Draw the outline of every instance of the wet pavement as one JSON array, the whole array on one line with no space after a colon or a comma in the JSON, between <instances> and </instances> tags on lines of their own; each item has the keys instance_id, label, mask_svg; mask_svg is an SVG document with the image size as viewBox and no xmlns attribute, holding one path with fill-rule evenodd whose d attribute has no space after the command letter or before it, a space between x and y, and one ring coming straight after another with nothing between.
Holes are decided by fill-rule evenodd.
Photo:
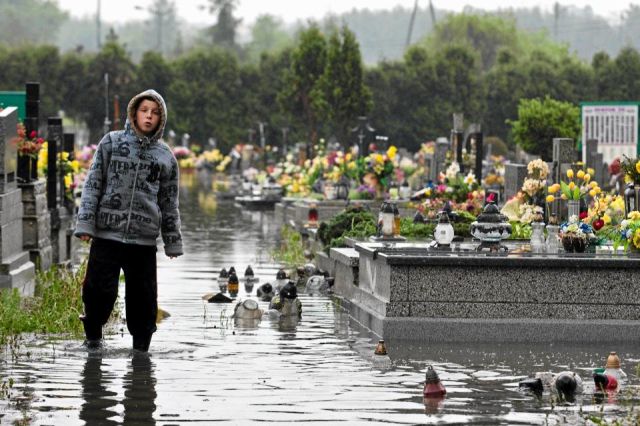
<instances>
[{"instance_id":1,"label":"wet pavement","mask_svg":"<svg viewBox=\"0 0 640 426\"><path fill-rule=\"evenodd\" d=\"M27 338L16 361L6 351L0 360L0 384L10 378L16 381L10 398L0 393L0 424L11 424L24 418L37 425L166 425L227 423L242 424L253 422L323 424L333 423L358 424L374 422L397 424L585 424L589 414L621 419L638 406L635 366L640 360L640 350L635 344L627 347L540 345L425 345L387 340L389 359L372 356L377 337L364 330L328 297L301 296L304 312L300 322L278 322L265 317L257 324L235 324L230 318L234 305L206 304L200 296L216 291L218 270L234 266L241 274L249 263L263 282L272 280L278 268L269 255L277 241L281 225L275 222L272 213L246 212L227 202L217 202L207 181L185 174L181 196L186 255L172 261L159 253L159 306L172 315L158 325L149 356L131 354L131 339L123 325L117 327L118 334L108 336L104 350L88 353L77 341ZM574 404L557 404L549 394L540 398L518 391L517 382L534 371L562 371L568 369L581 373L587 388ZM619 395L594 396L590 370L604 366L609 350L617 350L631 383ZM446 399L423 401L422 391L425 369L433 364L447 389ZM240 284L240 298L248 297Z\"/></svg>"}]
</instances>

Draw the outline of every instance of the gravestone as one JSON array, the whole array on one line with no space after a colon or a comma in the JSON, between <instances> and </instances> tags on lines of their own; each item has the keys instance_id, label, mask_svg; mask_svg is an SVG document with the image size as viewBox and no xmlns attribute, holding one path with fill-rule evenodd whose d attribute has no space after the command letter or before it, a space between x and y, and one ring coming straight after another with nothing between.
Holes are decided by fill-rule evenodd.
<instances>
[{"instance_id":1,"label":"gravestone","mask_svg":"<svg viewBox=\"0 0 640 426\"><path fill-rule=\"evenodd\" d=\"M505 200L508 200L517 194L521 189L525 179L528 173L527 170L527 166L523 164L510 163L505 165L505 177L504 175L505 185L504 196Z\"/></svg>"},{"instance_id":2,"label":"gravestone","mask_svg":"<svg viewBox=\"0 0 640 426\"><path fill-rule=\"evenodd\" d=\"M577 151L575 149L575 144L572 138L553 138L553 169L551 174L554 182L559 182L569 168L571 168L571 164L575 163L578 159Z\"/></svg>"},{"instance_id":3,"label":"gravestone","mask_svg":"<svg viewBox=\"0 0 640 426\"><path fill-rule=\"evenodd\" d=\"M0 111L0 227L0 290L5 288L12 289L16 288L24 295L33 295L35 288L35 267L29 258L29 253L23 250L23 216L22 193L21 189L17 187L16 176L16 165L17 155L16 148L18 115L16 107L9 107Z\"/></svg>"},{"instance_id":4,"label":"gravestone","mask_svg":"<svg viewBox=\"0 0 640 426\"><path fill-rule=\"evenodd\" d=\"M593 168L595 172L594 176L592 176L592 180L594 180L601 185L609 183L604 181L606 175L603 172L603 154L598 152L598 139L590 139L585 142L586 152L586 156L585 160L587 168Z\"/></svg>"},{"instance_id":5,"label":"gravestone","mask_svg":"<svg viewBox=\"0 0 640 426\"><path fill-rule=\"evenodd\" d=\"M449 151L450 147L449 141L443 137L439 137L436 141L435 151L434 155L433 166L430 170L429 179L433 181L433 182L437 182L438 177L440 172L445 172L445 164L447 152Z\"/></svg>"},{"instance_id":6,"label":"gravestone","mask_svg":"<svg viewBox=\"0 0 640 426\"><path fill-rule=\"evenodd\" d=\"M22 189L23 221L23 249L28 250L31 261L41 270L46 270L50 268L52 261L52 248L50 242L50 217L46 203L46 179L38 179L37 168L31 167L27 179L23 179L18 185ZM27 94L25 126L28 131L38 131L39 115L39 83L26 83Z\"/></svg>"}]
</instances>

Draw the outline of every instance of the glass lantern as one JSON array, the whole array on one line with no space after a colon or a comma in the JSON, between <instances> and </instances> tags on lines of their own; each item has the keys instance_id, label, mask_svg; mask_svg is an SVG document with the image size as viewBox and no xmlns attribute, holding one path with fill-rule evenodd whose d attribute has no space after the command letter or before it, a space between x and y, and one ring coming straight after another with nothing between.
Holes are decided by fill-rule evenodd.
<instances>
[{"instance_id":1,"label":"glass lantern","mask_svg":"<svg viewBox=\"0 0 640 426\"><path fill-rule=\"evenodd\" d=\"M640 185L636 185L633 183L629 183L626 187L624 191L625 213L625 217L628 217L628 214L632 211L638 211L639 209L638 205L640 197Z\"/></svg>"},{"instance_id":2,"label":"glass lantern","mask_svg":"<svg viewBox=\"0 0 640 426\"><path fill-rule=\"evenodd\" d=\"M440 246L449 246L453 240L454 236L454 231L453 227L450 222L447 212L444 211L440 212L438 224L436 226L434 232L434 237L439 247Z\"/></svg>"},{"instance_id":3,"label":"glass lantern","mask_svg":"<svg viewBox=\"0 0 640 426\"><path fill-rule=\"evenodd\" d=\"M397 238L400 234L400 230L401 220L399 211L396 203L392 203L394 216L393 229L393 236Z\"/></svg>"},{"instance_id":4,"label":"glass lantern","mask_svg":"<svg viewBox=\"0 0 640 426\"><path fill-rule=\"evenodd\" d=\"M393 206L391 203L383 203L380 213L381 231L382 236L386 238L390 238L394 236L394 226L395 218Z\"/></svg>"},{"instance_id":5,"label":"glass lantern","mask_svg":"<svg viewBox=\"0 0 640 426\"><path fill-rule=\"evenodd\" d=\"M545 251L546 243L544 233L545 226L544 222L532 222L531 225L532 229L532 233L530 238L531 250L534 253L542 253Z\"/></svg>"},{"instance_id":6,"label":"glass lantern","mask_svg":"<svg viewBox=\"0 0 640 426\"><path fill-rule=\"evenodd\" d=\"M400 187L399 191L399 195L400 199L405 200L406 200L410 199L412 190L407 180L404 180L404 181Z\"/></svg>"}]
</instances>

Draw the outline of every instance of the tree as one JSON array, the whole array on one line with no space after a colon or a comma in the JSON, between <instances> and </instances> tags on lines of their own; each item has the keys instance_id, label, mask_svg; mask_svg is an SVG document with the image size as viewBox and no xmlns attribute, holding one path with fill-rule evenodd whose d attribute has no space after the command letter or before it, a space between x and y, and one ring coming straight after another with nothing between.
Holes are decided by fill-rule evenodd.
<instances>
[{"instance_id":1,"label":"tree","mask_svg":"<svg viewBox=\"0 0 640 426\"><path fill-rule=\"evenodd\" d=\"M349 128L356 120L358 116L366 115L371 107L371 93L363 81L363 66L358 44L353 33L347 27L343 27L341 33L335 31L330 38L327 51L327 62L323 74L312 91L312 98L316 109L322 113L323 118L329 122L332 129L341 142L345 143L349 136Z\"/></svg>"},{"instance_id":2,"label":"tree","mask_svg":"<svg viewBox=\"0 0 640 426\"><path fill-rule=\"evenodd\" d=\"M19 46L30 43L34 44L47 43L54 39L60 27L68 18L68 14L60 10L55 2L44 0L4 0L0 2L0 27L2 31L0 35L0 42L10 46Z\"/></svg>"},{"instance_id":3,"label":"tree","mask_svg":"<svg viewBox=\"0 0 640 426\"><path fill-rule=\"evenodd\" d=\"M248 60L253 63L259 62L263 53L272 53L281 51L286 48L293 45L293 40L289 34L282 29L282 21L278 18L268 14L259 16L251 29L251 41L246 48Z\"/></svg>"},{"instance_id":4,"label":"tree","mask_svg":"<svg viewBox=\"0 0 640 426\"><path fill-rule=\"evenodd\" d=\"M175 43L176 38L177 16L174 2L170 0L154 0L153 4L147 9L151 17L150 22L150 31L146 39L149 40L156 40L153 49L163 54L170 52L172 47Z\"/></svg>"},{"instance_id":5,"label":"tree","mask_svg":"<svg viewBox=\"0 0 640 426\"><path fill-rule=\"evenodd\" d=\"M513 136L517 144L529 153L541 156L544 161L552 161L552 140L559 137L577 139L580 133L580 108L570 103L558 101L547 96L543 100L537 99L524 99L520 101L518 108L518 120L511 121Z\"/></svg>"},{"instance_id":6,"label":"tree","mask_svg":"<svg viewBox=\"0 0 640 426\"><path fill-rule=\"evenodd\" d=\"M237 27L241 21L240 19L234 19L233 12L237 5L238 0L209 0L209 10L212 14L217 13L217 22L208 29L210 35L214 44L228 50L238 50L235 39Z\"/></svg>"},{"instance_id":7,"label":"tree","mask_svg":"<svg viewBox=\"0 0 640 426\"><path fill-rule=\"evenodd\" d=\"M87 89L83 95L89 98L87 113L87 122L90 132L90 139L93 143L98 141L103 134L107 104L109 109L109 120L113 123L120 119L120 129L124 126L127 105L132 96L138 93L138 88L133 85L136 74L136 68L131 59L122 46L115 40L106 42L103 46L101 51L90 60L87 72ZM113 104L114 96L118 96L120 117L113 117ZM105 74L109 74L109 97L105 100Z\"/></svg>"},{"instance_id":8,"label":"tree","mask_svg":"<svg viewBox=\"0 0 640 426\"><path fill-rule=\"evenodd\" d=\"M284 111L288 112L293 120L303 122L308 140L313 143L317 142L320 116L320 112L317 108L317 102L314 103L312 92L325 70L327 49L325 37L316 25L312 26L300 34L300 41L292 53L291 66L285 77L286 85L278 97L279 102Z\"/></svg>"},{"instance_id":9,"label":"tree","mask_svg":"<svg viewBox=\"0 0 640 426\"><path fill-rule=\"evenodd\" d=\"M219 148L226 149L244 139L250 118L246 116L245 95L237 58L231 52L221 49L194 50L173 63L174 78L169 90L174 128L177 133L189 133L193 142L202 144L211 137L217 138Z\"/></svg>"},{"instance_id":10,"label":"tree","mask_svg":"<svg viewBox=\"0 0 640 426\"><path fill-rule=\"evenodd\" d=\"M138 71L136 81L136 85L140 90L149 89L154 89L164 96L168 93L169 87L173 79L173 71L169 63L166 62L164 58L159 52L149 51L144 54L138 67Z\"/></svg>"}]
</instances>

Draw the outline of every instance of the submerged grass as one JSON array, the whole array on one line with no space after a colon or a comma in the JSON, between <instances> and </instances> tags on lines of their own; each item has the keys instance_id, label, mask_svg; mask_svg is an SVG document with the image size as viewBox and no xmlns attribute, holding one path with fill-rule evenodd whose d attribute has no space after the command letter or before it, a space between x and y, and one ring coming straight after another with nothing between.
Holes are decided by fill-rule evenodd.
<instances>
[{"instance_id":1,"label":"submerged grass","mask_svg":"<svg viewBox=\"0 0 640 426\"><path fill-rule=\"evenodd\" d=\"M83 332L82 323L77 319L83 309L81 297L81 289L87 263L83 263L77 271L55 266L46 271L38 272L36 278L36 289L33 297L22 297L16 289L0 291L0 345L6 345L23 333L69 334L75 337L81 336Z\"/></svg>"},{"instance_id":2,"label":"submerged grass","mask_svg":"<svg viewBox=\"0 0 640 426\"><path fill-rule=\"evenodd\" d=\"M275 261L286 264L288 267L304 264L305 260L304 252L305 248L301 234L291 227L286 226L282 228L281 235L282 239L278 248L272 251L272 256Z\"/></svg>"}]
</instances>

